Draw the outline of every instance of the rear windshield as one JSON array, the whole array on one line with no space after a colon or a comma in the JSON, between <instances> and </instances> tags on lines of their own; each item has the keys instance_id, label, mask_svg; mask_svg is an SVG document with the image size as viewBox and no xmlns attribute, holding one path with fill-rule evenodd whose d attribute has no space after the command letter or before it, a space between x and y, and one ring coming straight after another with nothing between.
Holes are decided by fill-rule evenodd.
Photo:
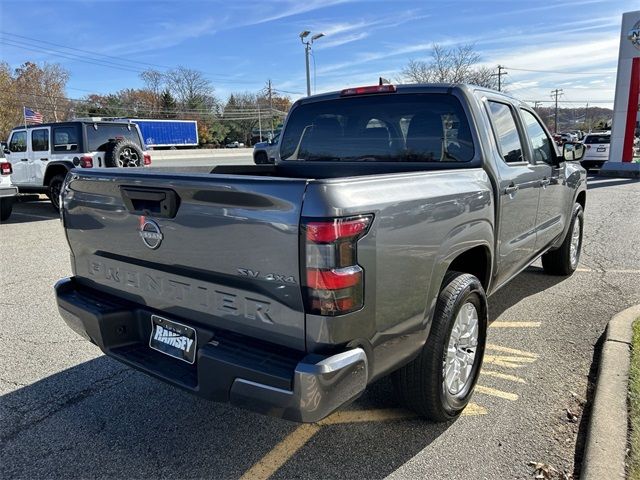
<instances>
[{"instance_id":1,"label":"rear windshield","mask_svg":"<svg viewBox=\"0 0 640 480\"><path fill-rule=\"evenodd\" d=\"M454 96L443 94L395 94L390 94L343 98L300 105L292 111L281 141L281 158L285 160L328 161L443 162L468 162L473 158L474 149L468 121L460 103Z\"/></svg>"},{"instance_id":2,"label":"rear windshield","mask_svg":"<svg viewBox=\"0 0 640 480\"><path fill-rule=\"evenodd\" d=\"M610 142L610 135L589 135L585 138L584 143L587 144L609 144Z\"/></svg>"},{"instance_id":3,"label":"rear windshield","mask_svg":"<svg viewBox=\"0 0 640 480\"><path fill-rule=\"evenodd\" d=\"M135 125L113 124L87 124L86 127L88 146L88 151L105 151L109 143L123 138L132 141L142 149L142 146Z\"/></svg>"}]
</instances>

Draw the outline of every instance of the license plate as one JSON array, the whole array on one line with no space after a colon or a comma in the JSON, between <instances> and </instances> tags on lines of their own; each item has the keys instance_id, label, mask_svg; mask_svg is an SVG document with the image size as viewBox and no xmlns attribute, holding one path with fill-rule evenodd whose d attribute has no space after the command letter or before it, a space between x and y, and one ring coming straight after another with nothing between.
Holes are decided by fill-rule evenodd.
<instances>
[{"instance_id":1,"label":"license plate","mask_svg":"<svg viewBox=\"0 0 640 480\"><path fill-rule=\"evenodd\" d=\"M149 346L153 349L175 358L191 364L195 363L195 355L197 344L196 330L192 328L156 315L152 315L151 320L152 326Z\"/></svg>"},{"instance_id":2,"label":"license plate","mask_svg":"<svg viewBox=\"0 0 640 480\"><path fill-rule=\"evenodd\" d=\"M606 149L606 147L598 147L597 150L597 152L604 152Z\"/></svg>"}]
</instances>

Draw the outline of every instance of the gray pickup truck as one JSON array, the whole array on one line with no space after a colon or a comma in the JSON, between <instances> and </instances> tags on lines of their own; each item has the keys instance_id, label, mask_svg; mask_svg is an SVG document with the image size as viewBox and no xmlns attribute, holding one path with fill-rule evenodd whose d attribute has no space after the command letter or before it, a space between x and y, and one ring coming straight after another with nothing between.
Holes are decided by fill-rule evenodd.
<instances>
[{"instance_id":1,"label":"gray pickup truck","mask_svg":"<svg viewBox=\"0 0 640 480\"><path fill-rule=\"evenodd\" d=\"M458 416L470 400L482 363L489 319L486 299L539 257L548 274L569 275L576 269L580 255L586 192L586 171L579 165L584 146L567 142L559 153L548 131L530 106L494 91L463 85L385 85L350 89L301 99L292 107L285 124L275 165L219 166L209 174L169 173L124 169L74 169L63 184L61 216L70 248L73 277L60 280L55 288L60 313L70 327L116 360L195 394L267 414L304 422L317 421L361 395L368 384L390 373L404 404L432 421L448 421Z\"/></svg>"}]
</instances>

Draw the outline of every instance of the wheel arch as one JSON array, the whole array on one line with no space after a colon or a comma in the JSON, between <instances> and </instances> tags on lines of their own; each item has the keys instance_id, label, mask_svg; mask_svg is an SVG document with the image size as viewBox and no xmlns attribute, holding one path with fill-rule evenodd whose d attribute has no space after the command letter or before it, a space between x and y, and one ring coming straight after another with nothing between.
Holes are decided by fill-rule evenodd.
<instances>
[{"instance_id":1,"label":"wheel arch","mask_svg":"<svg viewBox=\"0 0 640 480\"><path fill-rule=\"evenodd\" d=\"M52 163L48 165L45 174L43 181L43 186L47 187L50 181L54 176L59 175L66 175L73 168L73 164L70 162L61 162L57 163Z\"/></svg>"}]
</instances>

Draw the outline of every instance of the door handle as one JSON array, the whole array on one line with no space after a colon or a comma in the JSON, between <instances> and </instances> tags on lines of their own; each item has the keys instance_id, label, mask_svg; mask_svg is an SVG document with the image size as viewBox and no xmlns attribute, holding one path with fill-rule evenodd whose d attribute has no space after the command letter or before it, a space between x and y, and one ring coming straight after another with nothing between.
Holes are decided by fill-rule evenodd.
<instances>
[{"instance_id":1,"label":"door handle","mask_svg":"<svg viewBox=\"0 0 640 480\"><path fill-rule=\"evenodd\" d=\"M48 158L40 158L41 161L48 161Z\"/></svg>"},{"instance_id":2,"label":"door handle","mask_svg":"<svg viewBox=\"0 0 640 480\"><path fill-rule=\"evenodd\" d=\"M510 185L504 189L504 193L508 195L513 194L518 191L519 187L516 185Z\"/></svg>"},{"instance_id":3,"label":"door handle","mask_svg":"<svg viewBox=\"0 0 640 480\"><path fill-rule=\"evenodd\" d=\"M26 158L22 158L24 159L20 159L20 161L26 162L29 160Z\"/></svg>"}]
</instances>

